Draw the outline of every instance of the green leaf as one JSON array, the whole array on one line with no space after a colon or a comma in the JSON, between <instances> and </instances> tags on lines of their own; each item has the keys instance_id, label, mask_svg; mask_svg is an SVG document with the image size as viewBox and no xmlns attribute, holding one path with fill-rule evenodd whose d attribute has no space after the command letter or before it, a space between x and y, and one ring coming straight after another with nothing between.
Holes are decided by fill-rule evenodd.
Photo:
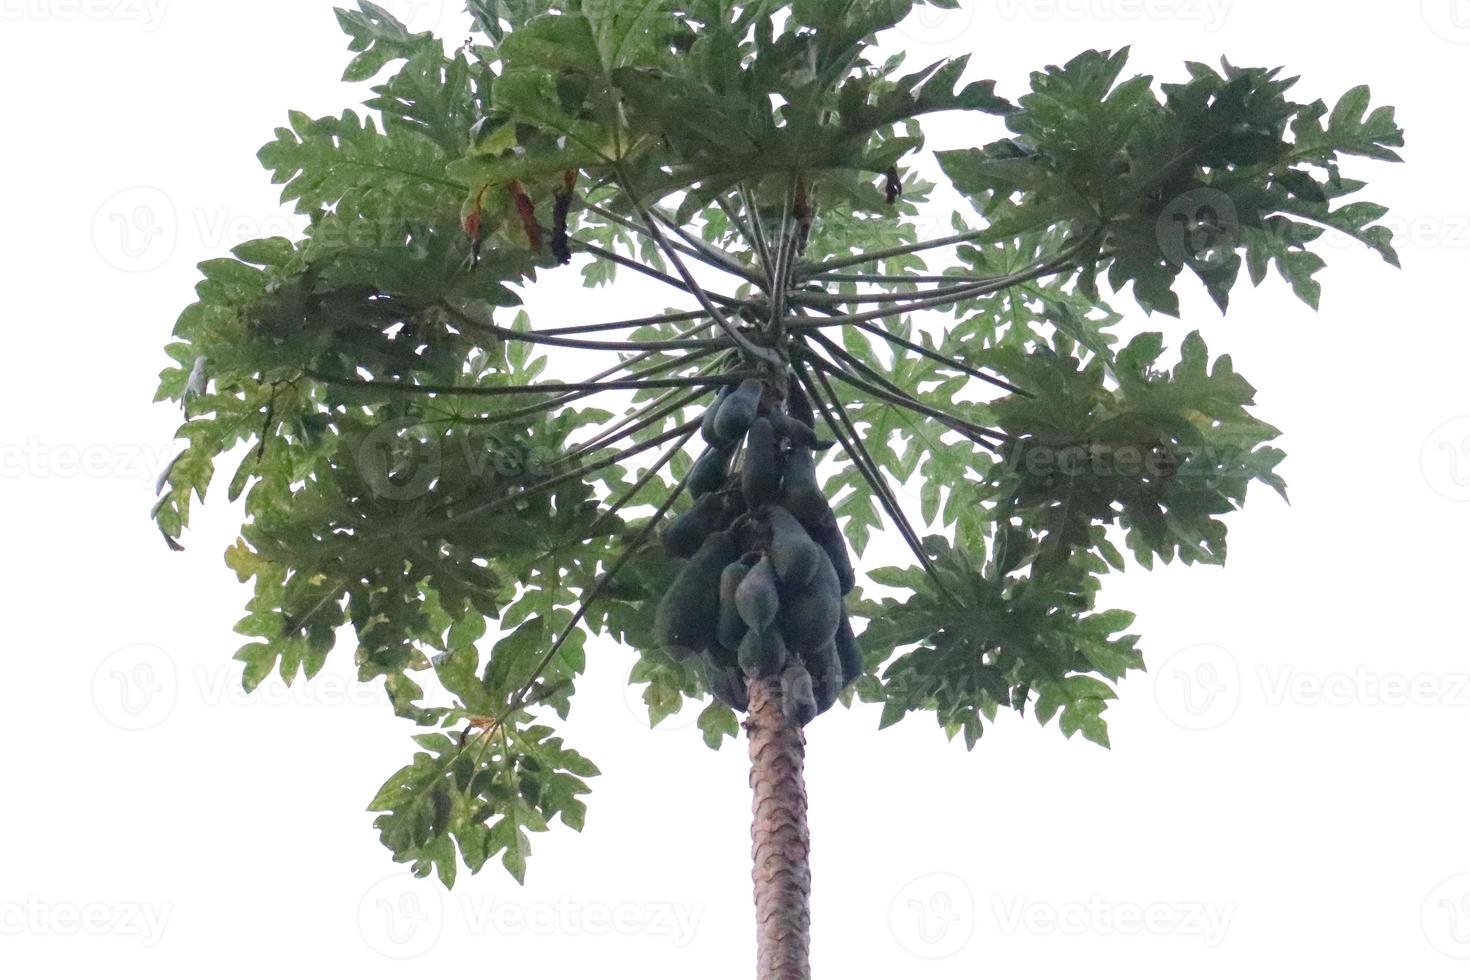
<instances>
[{"instance_id":1,"label":"green leaf","mask_svg":"<svg viewBox=\"0 0 1470 980\"><path fill-rule=\"evenodd\" d=\"M1041 569L1035 565L1027 575L1006 575L995 566L987 569L942 542L935 542L941 572L958 586L954 596L941 595L927 577L912 578L913 591L903 598L862 605L861 612L872 624L860 638L866 652L883 663L881 728L890 726L912 711L933 711L941 726L952 734L963 732L972 748L995 706L1022 712L1032 703L1038 720L1044 724L1061 712L1064 735L1082 731L1085 737L1106 744L1106 727L1099 715L1116 694L1108 683L1144 666L1133 636L1116 636L1132 623L1132 614L1121 611L1090 613L1096 580L1072 568ZM889 571L889 582L901 580L896 572Z\"/></svg>"},{"instance_id":2,"label":"green leaf","mask_svg":"<svg viewBox=\"0 0 1470 980\"><path fill-rule=\"evenodd\" d=\"M738 734L739 728L738 720L733 710L719 701L712 701L699 715L698 726L703 734L705 743L712 749L721 749L725 737L735 738Z\"/></svg>"}]
</instances>

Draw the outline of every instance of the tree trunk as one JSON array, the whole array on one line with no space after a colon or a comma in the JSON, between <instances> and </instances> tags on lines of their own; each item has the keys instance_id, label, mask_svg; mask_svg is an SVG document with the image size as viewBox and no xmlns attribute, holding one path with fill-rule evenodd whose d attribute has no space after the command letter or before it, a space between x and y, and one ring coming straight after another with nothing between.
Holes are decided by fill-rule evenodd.
<instances>
[{"instance_id":1,"label":"tree trunk","mask_svg":"<svg viewBox=\"0 0 1470 980\"><path fill-rule=\"evenodd\" d=\"M757 932L757 980L810 980L810 848L804 775L804 736L801 728L783 713L780 679L749 682L749 709L745 723L751 763L750 782L753 793L752 853Z\"/></svg>"}]
</instances>

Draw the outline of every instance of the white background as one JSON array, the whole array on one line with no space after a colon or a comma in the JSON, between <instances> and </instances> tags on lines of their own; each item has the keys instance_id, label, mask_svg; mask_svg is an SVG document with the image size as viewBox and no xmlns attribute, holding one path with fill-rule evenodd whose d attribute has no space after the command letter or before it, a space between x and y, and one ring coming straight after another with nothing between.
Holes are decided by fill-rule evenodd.
<instances>
[{"instance_id":1,"label":"white background","mask_svg":"<svg viewBox=\"0 0 1470 980\"><path fill-rule=\"evenodd\" d=\"M1293 506L1260 489L1232 524L1230 567L1131 572L1108 583L1106 601L1137 610L1151 671L1129 679L1111 716L1112 752L1006 717L970 755L920 715L880 735L873 708L827 714L809 730L817 975L937 977L1463 976L1470 953L1470 844L1463 748L1470 733L1464 559L1470 539L1470 428L1464 288L1470 249L1464 100L1470 78L1470 4L1153 0L1005 1L916 16L902 37L916 63L974 50L972 73L1019 95L1028 71L1093 46L1135 45L1133 69L1179 79L1183 59L1289 66L1304 101L1368 81L1409 131L1408 165L1349 164L1394 211L1406 270L1399 274L1356 246L1330 245L1322 312L1315 316L1278 281L1239 292L1229 320L1191 293L1182 322L1147 323L1176 341L1195 327L1260 389L1260 415L1283 429ZM327 3L279 0L0 0L0 69L5 81L5 233L0 239L9 350L0 423L4 538L3 809L0 818L0 969L13 976L391 976L419 969L485 976L747 976L752 955L744 745L705 750L688 713L650 733L623 681L632 653L597 641L568 737L599 764L586 832L539 835L524 889L492 865L448 894L392 865L363 808L383 779L410 757L409 724L393 719L376 690L354 690L345 649L312 685L239 694L234 633L247 594L219 559L240 518L222 499L199 511L183 555L169 553L148 520L154 476L170 455L176 408L149 404L172 321L193 294L194 264L246 239L294 227L253 155L292 107L323 115L360 101L365 89L336 82L348 57ZM413 26L464 36L457 0L393 0ZM962 131L936 120L934 146L978 145L1001 133ZM606 309L608 292L570 299ZM867 564L901 557L879 544ZM619 297L645 309L663 296Z\"/></svg>"}]
</instances>

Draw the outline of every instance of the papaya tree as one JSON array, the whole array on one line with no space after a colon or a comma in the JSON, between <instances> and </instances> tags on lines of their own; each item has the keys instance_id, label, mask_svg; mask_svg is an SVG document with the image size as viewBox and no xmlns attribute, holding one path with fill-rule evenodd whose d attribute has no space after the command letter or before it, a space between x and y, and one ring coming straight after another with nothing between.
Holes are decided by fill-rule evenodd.
<instances>
[{"instance_id":1,"label":"papaya tree","mask_svg":"<svg viewBox=\"0 0 1470 980\"><path fill-rule=\"evenodd\" d=\"M1351 158L1396 161L1403 134L1363 87L1329 101L1294 101L1298 81L1279 70L1188 62L1174 82L1127 72L1128 51L1087 51L1005 94L961 57L916 66L875 52L919 0L472 0L473 37L448 45L367 2L336 13L353 53L345 78L374 84L363 106L319 119L294 111L258 156L306 227L299 239L253 240L202 264L197 300L179 317L157 397L183 404L182 450L163 477L153 518L175 550L224 457L234 466L225 492L246 514L225 562L254 592L239 626L244 684L312 677L346 634L361 681L384 684L396 713L423 728L369 806L392 858L450 885L494 859L522 880L533 832L582 827L594 764L558 734L574 703L591 636L637 651L632 673L654 725L692 700L709 747L744 735L750 755L759 978L807 977L810 909L802 730L840 702L880 705L882 728L921 712L973 749L988 724L1010 711L1104 745L1116 682L1144 665L1128 612L1098 608L1102 577L1131 564L1224 562L1226 523L1256 482L1284 494L1276 429L1252 416L1253 387L1194 332L1169 355L1162 331L1121 332L1121 308L1179 318L1181 287L1199 288L1223 311L1244 273L1257 286L1273 272L1315 308L1323 235L1349 236L1397 264L1383 208L1358 199L1365 184L1340 169ZM575 289L588 316L532 323L538 291ZM923 122L941 112L969 146L926 154ZM902 567L868 567L861 561L878 533L904 546ZM638 316L597 315L599 293L648 300Z\"/></svg>"}]
</instances>

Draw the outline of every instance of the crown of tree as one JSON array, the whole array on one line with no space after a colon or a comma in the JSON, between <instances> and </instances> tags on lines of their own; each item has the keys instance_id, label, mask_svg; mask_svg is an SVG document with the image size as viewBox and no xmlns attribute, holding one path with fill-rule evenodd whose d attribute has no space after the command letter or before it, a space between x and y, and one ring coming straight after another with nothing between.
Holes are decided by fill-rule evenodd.
<instances>
[{"instance_id":1,"label":"crown of tree","mask_svg":"<svg viewBox=\"0 0 1470 980\"><path fill-rule=\"evenodd\" d=\"M452 50L369 3L336 13L354 54L345 78L377 82L362 109L316 119L295 111L258 156L308 226L302 238L254 240L203 264L197 299L179 319L157 397L183 403L185 448L165 473L154 518L175 549L222 456L240 459L226 490L247 515L226 562L255 591L239 627L245 684L313 676L349 626L361 680L385 683L397 712L424 727L412 756L370 804L393 857L448 884L494 859L522 879L533 832L582 827L593 764L557 734L580 692L588 636L612 637L638 653L633 675L655 724L693 699L709 746L750 730L763 976L804 976L806 884L800 727L837 703L879 703L883 727L917 711L974 747L988 723L1011 711L1107 745L1104 713L1118 680L1143 664L1128 612L1096 607L1102 576L1130 564L1224 562L1227 515L1257 482L1284 494L1276 430L1250 413L1255 390L1194 332L1170 355L1159 331L1118 338L1118 304L1178 317L1180 280L1198 280L1223 311L1243 272L1258 285L1273 271L1315 308L1323 233L1346 234L1397 264L1382 207L1356 199L1364 184L1339 171L1347 157L1396 160L1403 134L1363 86L1333 102L1292 100L1298 81L1275 70L1188 63L1177 82L1126 73L1127 51L1091 51L1031 74L1028 89L977 79L964 56L918 67L874 56L876 40L919 4L893 0L543 2L473 0L477 36ZM619 321L533 323L523 304L547 277L561 290L579 272L588 299L633 282L664 305ZM939 112L959 117L974 146L926 154L922 121ZM868 568L861 559L877 531L896 534L913 560L903 567ZM950 218L939 238L931 230L938 196Z\"/></svg>"}]
</instances>

